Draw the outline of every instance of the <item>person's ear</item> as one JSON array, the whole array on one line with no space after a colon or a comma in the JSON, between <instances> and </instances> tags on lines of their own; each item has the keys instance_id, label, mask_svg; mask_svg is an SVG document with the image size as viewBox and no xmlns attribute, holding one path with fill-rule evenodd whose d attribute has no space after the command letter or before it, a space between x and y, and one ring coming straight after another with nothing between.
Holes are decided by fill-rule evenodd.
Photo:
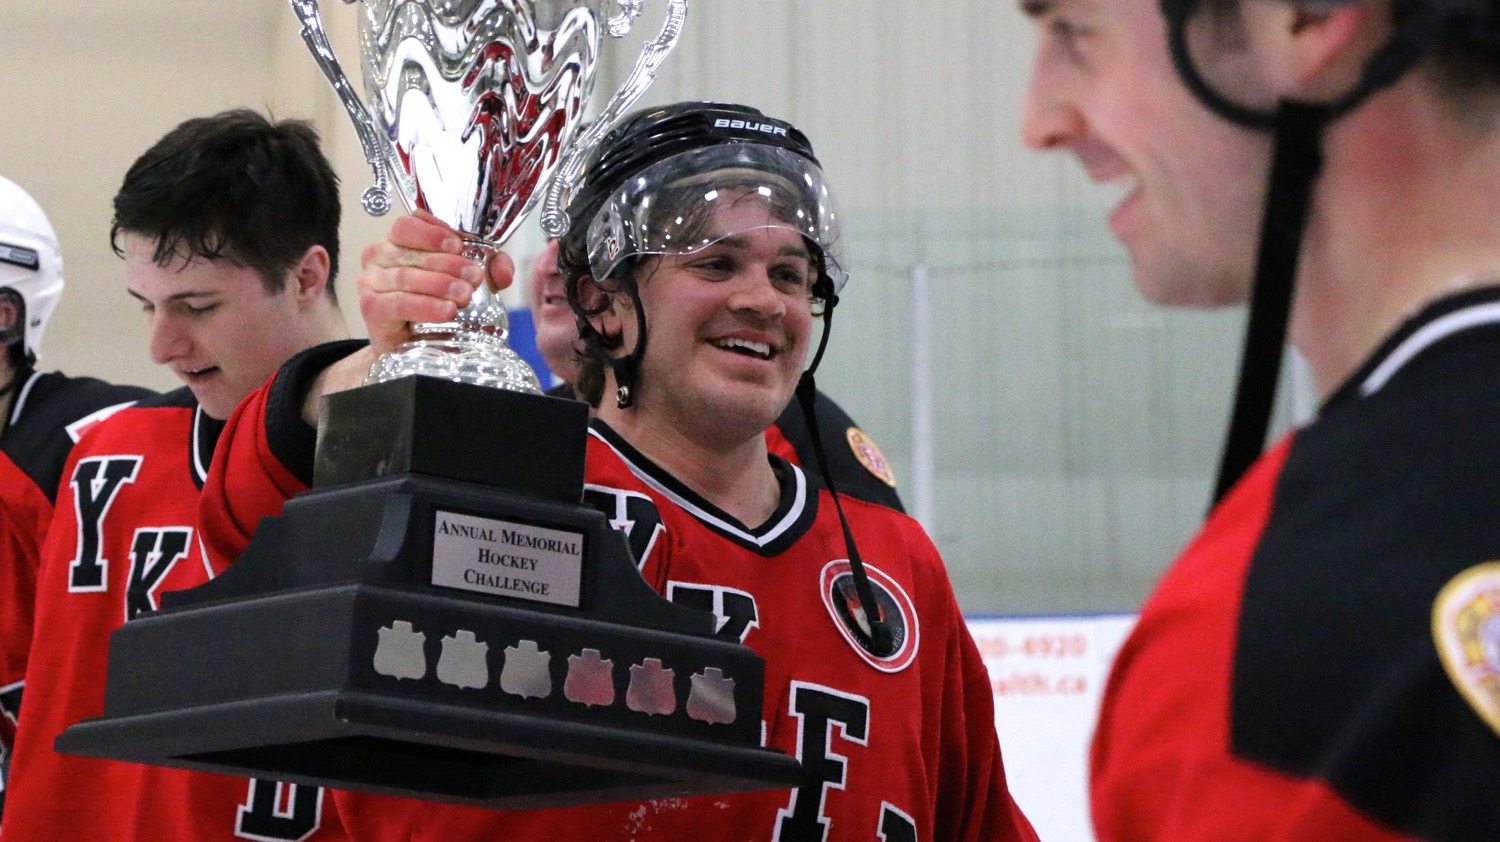
<instances>
[{"instance_id":1,"label":"person's ear","mask_svg":"<svg viewBox=\"0 0 1500 842\"><path fill-rule=\"evenodd\" d=\"M331 269L331 260L327 249L320 245L314 245L309 247L291 271L290 280L295 286L298 302L306 304L318 301L325 295Z\"/></svg>"},{"instance_id":2,"label":"person's ear","mask_svg":"<svg viewBox=\"0 0 1500 842\"><path fill-rule=\"evenodd\" d=\"M1353 2L1315 8L1299 3L1247 0L1244 4L1245 21L1251 41L1261 58L1263 71L1282 97L1307 102L1327 102L1335 100L1355 87L1372 52L1389 37L1390 26L1386 7L1377 3Z\"/></svg>"}]
</instances>

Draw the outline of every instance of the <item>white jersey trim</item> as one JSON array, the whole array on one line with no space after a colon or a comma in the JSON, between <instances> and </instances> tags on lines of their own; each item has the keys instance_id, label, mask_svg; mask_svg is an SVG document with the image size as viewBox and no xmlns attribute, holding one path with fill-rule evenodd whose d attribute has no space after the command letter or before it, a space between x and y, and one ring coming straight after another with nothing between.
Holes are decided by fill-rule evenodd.
<instances>
[{"instance_id":1,"label":"white jersey trim","mask_svg":"<svg viewBox=\"0 0 1500 842\"><path fill-rule=\"evenodd\" d=\"M1446 337L1471 328L1489 324L1500 323L1500 301L1470 307L1442 316L1423 326L1402 342L1363 380L1360 386L1360 395L1366 396L1372 395L1381 388L1404 366L1420 353Z\"/></svg>"},{"instance_id":2,"label":"white jersey trim","mask_svg":"<svg viewBox=\"0 0 1500 842\"><path fill-rule=\"evenodd\" d=\"M82 436L83 432L93 425L104 420L118 412L134 405L138 401L132 400L104 407L77 419L66 425L65 430L71 441L76 444Z\"/></svg>"},{"instance_id":3,"label":"white jersey trim","mask_svg":"<svg viewBox=\"0 0 1500 842\"><path fill-rule=\"evenodd\" d=\"M758 547L768 546L796 525L802 516L807 498L807 485L805 473L797 466L787 462L788 467L793 473L795 488L794 499L783 517L763 535L756 535L744 530L740 525L727 521L702 507L663 484L649 472L635 463L596 430L590 429L589 434L616 454L637 479L699 520L722 532L729 534L742 541Z\"/></svg>"},{"instance_id":4,"label":"white jersey trim","mask_svg":"<svg viewBox=\"0 0 1500 842\"><path fill-rule=\"evenodd\" d=\"M202 462L201 429L205 417L203 408L201 404L195 407L193 420L190 447L194 472L198 483L201 487L206 481L210 466Z\"/></svg>"},{"instance_id":5,"label":"white jersey trim","mask_svg":"<svg viewBox=\"0 0 1500 842\"><path fill-rule=\"evenodd\" d=\"M30 393L35 384L42 377L42 372L33 372L19 392L12 407L8 425L13 425L17 424L21 416Z\"/></svg>"}]
</instances>

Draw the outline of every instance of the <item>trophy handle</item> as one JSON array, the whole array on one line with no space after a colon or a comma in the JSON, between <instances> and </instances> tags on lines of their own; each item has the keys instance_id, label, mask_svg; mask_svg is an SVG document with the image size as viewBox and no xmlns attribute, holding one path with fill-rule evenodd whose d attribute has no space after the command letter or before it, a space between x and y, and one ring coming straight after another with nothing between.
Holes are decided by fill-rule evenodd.
<instances>
[{"instance_id":1,"label":"trophy handle","mask_svg":"<svg viewBox=\"0 0 1500 842\"><path fill-rule=\"evenodd\" d=\"M607 19L606 28L610 36L618 38L628 33L632 26L634 21L641 13L644 0L613 0L620 8L619 14L614 15Z\"/></svg>"},{"instance_id":2,"label":"trophy handle","mask_svg":"<svg viewBox=\"0 0 1500 842\"><path fill-rule=\"evenodd\" d=\"M373 171L375 184L363 193L362 202L365 211L372 216L382 216L391 209L390 182L385 165L387 146L385 141L340 65L321 21L318 0L288 0L302 25L300 34L316 62L335 90L351 119L366 159ZM359 0L343 0L351 5Z\"/></svg>"},{"instance_id":3,"label":"trophy handle","mask_svg":"<svg viewBox=\"0 0 1500 842\"><path fill-rule=\"evenodd\" d=\"M564 195L577 183L588 155L620 115L633 104L653 81L658 67L672 48L680 35L686 14L688 0L670 0L662 28L656 39L647 45L633 67L626 81L597 119L592 122L577 141L569 146L548 187L541 217L542 228L549 238L557 238L566 233L570 226ZM619 37L629 30L629 20L639 14L642 0L620 0L622 12L607 22L607 29L612 36Z\"/></svg>"}]
</instances>

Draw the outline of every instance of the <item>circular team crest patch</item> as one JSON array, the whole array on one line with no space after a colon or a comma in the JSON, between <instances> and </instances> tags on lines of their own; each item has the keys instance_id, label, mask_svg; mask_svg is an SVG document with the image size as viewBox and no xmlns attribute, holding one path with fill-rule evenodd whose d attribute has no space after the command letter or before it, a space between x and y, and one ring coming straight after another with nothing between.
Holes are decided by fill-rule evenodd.
<instances>
[{"instance_id":1,"label":"circular team crest patch","mask_svg":"<svg viewBox=\"0 0 1500 842\"><path fill-rule=\"evenodd\" d=\"M858 428L850 426L846 432L846 437L852 452L861 465L874 476L892 488L896 488L896 479L890 464L871 437Z\"/></svg>"},{"instance_id":2,"label":"circular team crest patch","mask_svg":"<svg viewBox=\"0 0 1500 842\"><path fill-rule=\"evenodd\" d=\"M1488 562L1468 569L1453 578L1439 593L1432 610L1432 630L1440 658L1450 678L1467 701L1496 733L1500 735L1500 562Z\"/></svg>"},{"instance_id":3,"label":"circular team crest patch","mask_svg":"<svg viewBox=\"0 0 1500 842\"><path fill-rule=\"evenodd\" d=\"M857 594L851 565L845 558L828 562L822 570L820 584L822 599L833 621L850 646L870 665L883 672L894 673L905 669L912 663L918 650L919 631L916 611L910 598L901 586L885 573L867 563L864 567L884 622L891 634L891 651L887 654L877 653L870 638L865 615Z\"/></svg>"}]
</instances>

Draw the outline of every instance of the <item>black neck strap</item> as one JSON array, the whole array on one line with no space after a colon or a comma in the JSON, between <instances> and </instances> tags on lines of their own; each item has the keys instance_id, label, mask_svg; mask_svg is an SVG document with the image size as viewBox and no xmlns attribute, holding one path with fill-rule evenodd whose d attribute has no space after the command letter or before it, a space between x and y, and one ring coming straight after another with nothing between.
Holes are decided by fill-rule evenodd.
<instances>
[{"instance_id":1,"label":"black neck strap","mask_svg":"<svg viewBox=\"0 0 1500 842\"><path fill-rule=\"evenodd\" d=\"M880 609L846 517L821 437L815 411L816 387L813 371L809 369L800 379L796 390L796 394L813 447L819 470L828 487L836 509L845 543L857 597L865 616L872 654L883 657L893 652L892 635Z\"/></svg>"},{"instance_id":2,"label":"black neck strap","mask_svg":"<svg viewBox=\"0 0 1500 842\"><path fill-rule=\"evenodd\" d=\"M802 411L802 420L807 426L807 434L813 443L813 455L817 460L817 471L828 485L828 496L834 498L834 509L838 514L838 529L843 530L844 548L849 554L849 568L853 575L853 587L868 624L871 651L879 657L892 653L891 629L880 612L880 603L874 599L874 588L870 586L870 580L849 526L849 519L843 514L843 503L838 496L838 485L834 481L834 473L828 469L828 450L824 449L822 433L817 425L817 383L812 378L828 347L828 336L834 332L834 311L838 305L838 294L829 291L823 311L823 336L817 342L817 351L813 355L813 360L796 383L796 400Z\"/></svg>"},{"instance_id":3,"label":"black neck strap","mask_svg":"<svg viewBox=\"0 0 1500 842\"><path fill-rule=\"evenodd\" d=\"M1272 168L1262 223L1253 290L1235 400L1212 501L1217 503L1260 455L1264 446L1276 393L1304 228L1312 193L1322 165L1321 136L1330 114L1323 108L1286 101L1277 112Z\"/></svg>"},{"instance_id":4,"label":"black neck strap","mask_svg":"<svg viewBox=\"0 0 1500 842\"><path fill-rule=\"evenodd\" d=\"M811 375L817 370L826 350L831 333L831 322L835 308L839 301L837 293L828 293L823 314L823 330L814 356L807 370L807 374Z\"/></svg>"},{"instance_id":5,"label":"black neck strap","mask_svg":"<svg viewBox=\"0 0 1500 842\"><path fill-rule=\"evenodd\" d=\"M822 335L812 361L799 380L796 390L796 396L812 445L818 469L829 489L839 520L851 568L856 593L865 616L871 651L878 656L890 655L893 649L893 639L888 625L884 620L844 511L834 476L830 468L816 415L816 394L815 373L826 350L831 332L831 321L838 302L838 296L830 290L825 297Z\"/></svg>"}]
</instances>

